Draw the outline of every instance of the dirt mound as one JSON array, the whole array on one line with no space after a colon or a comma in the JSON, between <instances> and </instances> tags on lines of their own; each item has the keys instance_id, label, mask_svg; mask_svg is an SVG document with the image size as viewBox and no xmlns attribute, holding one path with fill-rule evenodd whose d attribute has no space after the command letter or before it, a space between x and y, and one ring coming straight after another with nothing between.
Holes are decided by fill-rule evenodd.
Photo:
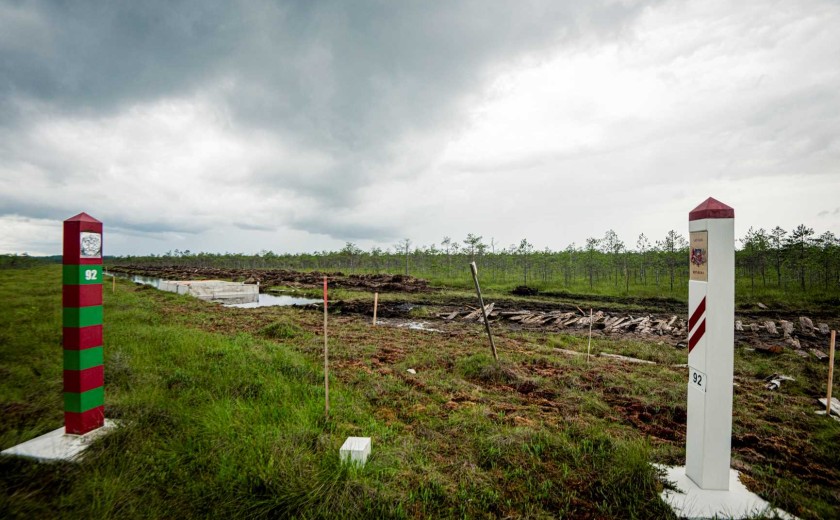
<instances>
[{"instance_id":1,"label":"dirt mound","mask_svg":"<svg viewBox=\"0 0 840 520\"><path fill-rule=\"evenodd\" d=\"M516 287L512 290L512 294L522 296L533 296L537 295L539 291L535 288L530 287L522 285Z\"/></svg>"},{"instance_id":2,"label":"dirt mound","mask_svg":"<svg viewBox=\"0 0 840 520\"><path fill-rule=\"evenodd\" d=\"M115 265L107 267L110 272L161 278L173 280L222 279L241 281L248 283L259 283L261 289L279 285L305 288L320 287L323 283L323 277L327 275L331 288L360 289L381 292L404 292L413 293L431 291L426 280L403 275L379 274L346 275L340 272L327 273L318 271L304 272L280 269L246 269L189 267L172 265L162 266Z\"/></svg>"}]
</instances>

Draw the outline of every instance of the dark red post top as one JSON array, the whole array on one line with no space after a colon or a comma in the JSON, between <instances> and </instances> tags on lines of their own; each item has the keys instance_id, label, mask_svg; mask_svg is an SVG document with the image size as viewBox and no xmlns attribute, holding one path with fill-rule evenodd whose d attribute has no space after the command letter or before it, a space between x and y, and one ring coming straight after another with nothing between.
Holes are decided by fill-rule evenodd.
<instances>
[{"instance_id":1,"label":"dark red post top","mask_svg":"<svg viewBox=\"0 0 840 520\"><path fill-rule=\"evenodd\" d=\"M68 265L79 265L102 264L101 254L97 257L86 258L82 256L81 245L79 238L82 232L98 233L101 239L103 228L102 222L98 220L83 212L64 221L64 229L65 237L63 243L63 264Z\"/></svg>"},{"instance_id":2,"label":"dark red post top","mask_svg":"<svg viewBox=\"0 0 840 520\"><path fill-rule=\"evenodd\" d=\"M711 197L709 198L692 210L689 214L689 221L713 218L734 218L734 209L727 205Z\"/></svg>"}]
</instances>

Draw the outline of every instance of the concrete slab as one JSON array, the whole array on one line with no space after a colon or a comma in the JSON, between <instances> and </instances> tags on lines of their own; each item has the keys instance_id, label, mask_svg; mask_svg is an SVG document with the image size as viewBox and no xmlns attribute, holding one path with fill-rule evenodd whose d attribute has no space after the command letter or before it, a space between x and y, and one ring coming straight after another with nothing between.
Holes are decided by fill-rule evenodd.
<instances>
[{"instance_id":1,"label":"concrete slab","mask_svg":"<svg viewBox=\"0 0 840 520\"><path fill-rule=\"evenodd\" d=\"M794 520L798 518L772 506L767 502L748 490L741 482L737 470L729 469L729 490L702 490L685 474L685 467L672 467L660 465L653 465L666 472L666 480L674 484L678 491L664 490L660 496L672 509L678 517L691 519L715 519L719 518L734 519L751 518L761 514L771 516L775 514L780 518Z\"/></svg>"},{"instance_id":2,"label":"concrete slab","mask_svg":"<svg viewBox=\"0 0 840 520\"><path fill-rule=\"evenodd\" d=\"M348 437L340 449L340 459L344 462L352 462L364 465L371 451L371 438L367 437Z\"/></svg>"},{"instance_id":3,"label":"concrete slab","mask_svg":"<svg viewBox=\"0 0 840 520\"><path fill-rule=\"evenodd\" d=\"M259 302L259 286L251 284L246 284L216 280L182 281L174 281L162 280L158 286L160 290L196 297L200 299L228 304L241 304Z\"/></svg>"},{"instance_id":4,"label":"concrete slab","mask_svg":"<svg viewBox=\"0 0 840 520\"><path fill-rule=\"evenodd\" d=\"M79 461L84 451L91 443L107 434L120 425L118 421L106 419L104 426L83 435L74 435L66 434L63 426L55 430L0 452L1 455L16 456L34 459L40 461L52 461L56 460Z\"/></svg>"}]
</instances>

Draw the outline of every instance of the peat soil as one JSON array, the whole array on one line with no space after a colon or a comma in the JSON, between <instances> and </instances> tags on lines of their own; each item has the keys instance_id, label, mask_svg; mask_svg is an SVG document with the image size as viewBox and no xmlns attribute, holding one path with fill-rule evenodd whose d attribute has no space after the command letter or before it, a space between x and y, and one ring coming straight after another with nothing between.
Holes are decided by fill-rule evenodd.
<instances>
[{"instance_id":1,"label":"peat soil","mask_svg":"<svg viewBox=\"0 0 840 520\"><path fill-rule=\"evenodd\" d=\"M411 294L410 298L401 300L393 294L378 302L377 317L398 320L414 321L419 318L437 323L445 321L462 322L463 316L445 319L455 312L478 310L476 298L448 293L445 288L432 288L426 280L403 275L379 274L346 274L339 272L303 272L280 269L204 268L172 265L161 266L114 265L107 268L113 272L175 280L224 279L260 284L260 292L270 291L272 287L315 289L322 287L324 275L329 278L330 287L359 291L359 298L331 302L330 312L373 316L373 302L370 293L374 292ZM648 322L672 323L673 327L661 327L656 330L640 329L633 323L619 327L612 327L602 319L593 321L592 332L594 336L631 337L660 341L678 348L684 348L686 339L685 321L688 311L686 304L675 299L580 295L560 291L541 293L533 297L485 298L485 303L495 305L489 320L496 326L512 330L528 330L554 332L588 333L588 321L584 319L572 325L564 326L556 320L538 320L534 323L509 320L511 314L526 311L545 314L563 311L586 317L590 309L604 317L649 317ZM736 330L735 339L737 344L773 353L788 349L809 353L811 349L827 350L827 329L840 329L840 308L790 309L771 309L741 304L736 309L736 320L740 321L742 330ZM813 322L814 328L802 323L802 316ZM782 330L782 322L789 322L789 332ZM469 319L463 321L481 321L480 315ZM824 324L823 331L818 330L820 322ZM771 320L776 328L766 326Z\"/></svg>"},{"instance_id":2,"label":"peat soil","mask_svg":"<svg viewBox=\"0 0 840 520\"><path fill-rule=\"evenodd\" d=\"M401 292L414 293L431 291L427 281L409 276L402 275L378 274L346 275L340 272L323 273L318 271L302 272L280 269L257 269L211 268L176 266L154 266L114 265L108 267L108 271L123 274L162 278L168 280L190 280L223 279L243 282L247 284L260 284L260 293L271 286L282 286L300 288L314 288L322 286L324 276L328 276L332 288L367 290L382 292Z\"/></svg>"}]
</instances>

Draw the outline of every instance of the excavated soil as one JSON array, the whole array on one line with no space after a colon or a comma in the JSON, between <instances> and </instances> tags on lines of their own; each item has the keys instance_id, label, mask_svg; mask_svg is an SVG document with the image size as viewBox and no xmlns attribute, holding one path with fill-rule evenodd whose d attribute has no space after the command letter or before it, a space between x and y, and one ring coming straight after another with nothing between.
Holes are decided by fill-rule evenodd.
<instances>
[{"instance_id":1,"label":"excavated soil","mask_svg":"<svg viewBox=\"0 0 840 520\"><path fill-rule=\"evenodd\" d=\"M321 287L324 276L328 276L330 287L370 292L411 293L434 293L427 281L409 276L384 274L346 275L340 272L302 272L278 269L201 268L196 267L116 265L108 268L111 272L175 280L226 279L259 284L261 292L273 286L297 287L310 289ZM685 347L687 307L673 300L643 299L599 296L600 308L593 309L592 328L593 335L608 336L632 335L664 342L678 348ZM834 316L828 317L822 312L812 315L814 328L802 324L801 313L793 314L777 310L750 309L736 312L741 330L735 330L736 343L775 355L786 349L798 350L803 355L820 356L811 350L825 349L828 328L837 329L840 324ZM543 293L559 301L498 299L485 301L494 307L488 314L490 322L514 330L543 330L547 332L567 331L588 333L590 317L575 302L576 295L561 293ZM381 318L412 319L420 315L426 320L459 323L481 322L482 317L475 300L438 293L420 300L402 301L390 299L378 303L377 316ZM373 316L372 298L331 302L331 312ZM627 311L625 305L633 305L643 310ZM818 326L821 322L824 326L822 332ZM788 331L782 328L787 321Z\"/></svg>"},{"instance_id":2,"label":"excavated soil","mask_svg":"<svg viewBox=\"0 0 840 520\"><path fill-rule=\"evenodd\" d=\"M366 290L381 292L402 292L413 293L430 291L427 281L409 276L384 274L346 275L340 272L323 273L318 271L302 272L279 269L252 269L208 268L173 266L153 266L115 265L108 268L109 272L174 280L226 279L253 284L259 283L261 292L266 288L279 285L304 288L319 287L323 282L324 276L328 276L331 288Z\"/></svg>"}]
</instances>

